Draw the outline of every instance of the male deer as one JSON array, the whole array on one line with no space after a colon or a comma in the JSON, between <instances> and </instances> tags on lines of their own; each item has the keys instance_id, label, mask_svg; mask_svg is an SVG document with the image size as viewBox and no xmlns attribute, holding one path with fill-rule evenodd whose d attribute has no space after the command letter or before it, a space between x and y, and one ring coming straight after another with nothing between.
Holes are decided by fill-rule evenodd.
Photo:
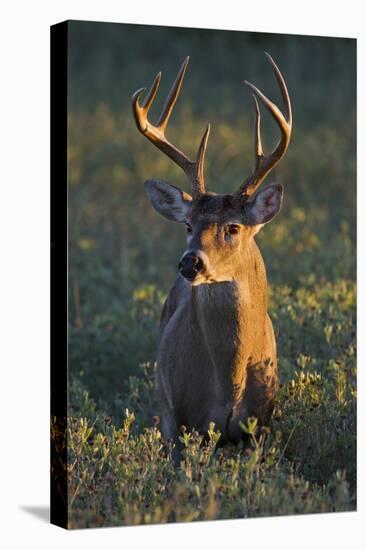
<instances>
[{"instance_id":1,"label":"male deer","mask_svg":"<svg viewBox=\"0 0 366 550\"><path fill-rule=\"evenodd\" d=\"M255 111L255 166L252 173L234 194L220 195L206 192L204 180L204 160L210 126L206 129L199 147L196 161L192 161L166 138L165 131L180 90L189 59L185 60L170 91L157 124L153 125L148 119L148 113L157 92L161 77L159 72L142 105L139 100L145 88L137 90L132 97L133 112L138 129L156 146L183 169L192 184L192 196L172 185L156 180L145 181L145 189L154 208L167 219L186 225L187 235L187 249L181 257L178 267L179 273L164 305L161 320L157 360L157 375L162 407L162 429L164 437L175 441L175 461L179 458L179 430L182 425L206 433L212 420L222 435L220 441L238 443L244 435L239 421L245 422L251 416L258 418L258 425L266 425L272 413L275 394L279 383L274 332L267 310L267 283L264 263L254 238L257 232L277 214L282 204L283 189L280 184L271 184L252 198L264 179L285 154L290 140L292 124L291 103L285 82L273 59L266 53L279 85L284 104L284 113L250 82L245 82L253 91ZM281 136L278 144L270 155L264 157L260 134L260 113L257 97L262 101L280 128Z\"/></svg>"}]
</instances>

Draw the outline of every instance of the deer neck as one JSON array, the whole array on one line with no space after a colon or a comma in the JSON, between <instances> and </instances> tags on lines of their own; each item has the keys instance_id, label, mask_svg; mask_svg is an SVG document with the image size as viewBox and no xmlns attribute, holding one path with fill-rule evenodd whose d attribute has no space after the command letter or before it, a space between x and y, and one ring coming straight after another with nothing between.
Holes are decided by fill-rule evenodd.
<instances>
[{"instance_id":1,"label":"deer neck","mask_svg":"<svg viewBox=\"0 0 366 550\"><path fill-rule=\"evenodd\" d=\"M267 288L265 268L261 254L253 239L253 245L243 259L242 265L237 274L232 281L200 285L192 288L191 306L192 326L196 327L199 337L206 347L215 371L214 375L227 397L231 397L235 401L239 398L245 384L245 370L242 365L247 364L250 357L256 354L256 347L260 347L263 336L267 310Z\"/></svg>"},{"instance_id":2,"label":"deer neck","mask_svg":"<svg viewBox=\"0 0 366 550\"><path fill-rule=\"evenodd\" d=\"M267 283L265 267L262 256L256 243L253 238L251 245L243 256L240 264L232 276L230 281L192 286L192 297L191 302L192 312L197 318L197 322L201 325L202 330L209 329L213 330L217 327L224 328L224 319L236 319L238 323L242 321L241 316L255 320L267 313Z\"/></svg>"}]
</instances>

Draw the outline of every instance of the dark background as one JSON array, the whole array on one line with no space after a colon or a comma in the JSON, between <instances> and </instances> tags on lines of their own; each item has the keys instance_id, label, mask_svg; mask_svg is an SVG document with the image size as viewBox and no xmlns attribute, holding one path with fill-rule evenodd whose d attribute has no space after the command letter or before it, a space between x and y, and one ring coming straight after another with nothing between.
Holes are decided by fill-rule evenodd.
<instances>
[{"instance_id":1,"label":"dark background","mask_svg":"<svg viewBox=\"0 0 366 550\"><path fill-rule=\"evenodd\" d=\"M156 121L167 93L184 58L190 54L190 62L181 93L168 127L168 138L190 156L194 156L207 122L212 124L206 159L206 186L210 191L233 192L253 168L253 109L250 91L243 83L244 79L252 81L271 99L281 106L278 88L264 51L268 51L278 64L287 82L293 105L293 136L286 156L266 181L280 181L286 189L282 213L258 235L258 241L266 263L271 293L287 285L290 291L328 283L355 279L356 73L356 40L343 39L83 22L69 22L69 28L69 348L70 379L81 379L94 398L110 403L125 390L127 376L138 372L138 363L155 360L158 321L163 301L175 277L177 260L184 249L185 229L159 217L148 202L143 190L143 181L154 176L189 191L189 185L183 173L137 131L131 112L131 95L137 88L150 86L157 72L162 69L163 79L149 119ZM278 140L278 129L262 107L262 137L266 153Z\"/></svg>"}]
</instances>

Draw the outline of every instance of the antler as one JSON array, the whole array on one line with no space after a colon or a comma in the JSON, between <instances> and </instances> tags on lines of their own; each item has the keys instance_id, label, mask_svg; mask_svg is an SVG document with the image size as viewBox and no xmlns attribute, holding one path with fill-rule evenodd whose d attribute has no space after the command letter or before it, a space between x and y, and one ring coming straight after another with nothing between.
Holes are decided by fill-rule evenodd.
<instances>
[{"instance_id":1,"label":"antler","mask_svg":"<svg viewBox=\"0 0 366 550\"><path fill-rule=\"evenodd\" d=\"M193 199L205 193L204 176L204 164L205 154L210 128L209 124L201 140L196 161L192 161L181 151L166 139L165 132L169 119L179 94L182 83L190 57L187 57L181 67L174 83L169 93L156 126L152 125L147 118L148 114L157 92L161 78L161 72L158 73L147 95L143 105L140 105L139 98L146 88L141 88L134 93L132 99L132 106L135 119L138 129L157 147L183 169L191 182Z\"/></svg>"},{"instance_id":2,"label":"antler","mask_svg":"<svg viewBox=\"0 0 366 550\"><path fill-rule=\"evenodd\" d=\"M264 179L285 154L290 140L292 127L292 117L291 104L287 88L282 74L270 55L265 53L270 62L279 85L285 108L285 115L283 115L276 105L269 100L256 86L247 81L244 82L254 91L253 96L256 114L255 123L255 166L252 173L233 196L236 198L248 197L252 195L262 183ZM264 156L261 142L260 127L260 112L257 97L262 100L281 130L281 137L277 146L269 156Z\"/></svg>"}]
</instances>

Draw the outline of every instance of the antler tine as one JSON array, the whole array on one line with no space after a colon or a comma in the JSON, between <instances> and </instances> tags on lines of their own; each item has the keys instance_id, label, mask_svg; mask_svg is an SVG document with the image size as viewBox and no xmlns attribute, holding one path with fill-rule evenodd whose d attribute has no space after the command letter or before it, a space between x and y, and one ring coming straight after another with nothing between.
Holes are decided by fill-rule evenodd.
<instances>
[{"instance_id":1,"label":"antler tine","mask_svg":"<svg viewBox=\"0 0 366 550\"><path fill-rule=\"evenodd\" d=\"M177 76L168 95L157 124L158 127L164 131L167 125L175 104L177 100L181 87L189 61L189 56L187 56L181 67Z\"/></svg>"},{"instance_id":2,"label":"antler tine","mask_svg":"<svg viewBox=\"0 0 366 550\"><path fill-rule=\"evenodd\" d=\"M160 71L156 76L152 85L145 99L143 107L146 113L147 115L149 111L152 104L154 100L160 84L162 74Z\"/></svg>"},{"instance_id":3,"label":"antler tine","mask_svg":"<svg viewBox=\"0 0 366 550\"><path fill-rule=\"evenodd\" d=\"M252 90L255 103L256 116L255 123L255 166L253 172L242 185L235 194L236 198L248 197L252 195L262 183L264 179L285 154L291 137L292 123L292 115L291 104L286 84L279 69L269 54L265 53L270 62L275 76L279 85L285 108L285 117L277 106L266 97L258 88L248 81L244 81ZM264 156L261 143L260 124L260 111L257 98L262 101L274 119L281 131L281 136L278 144L269 156Z\"/></svg>"},{"instance_id":4,"label":"antler tine","mask_svg":"<svg viewBox=\"0 0 366 550\"><path fill-rule=\"evenodd\" d=\"M292 123L292 114L291 103L286 84L282 75L278 67L269 53L265 52L265 54L270 62L276 78L279 85L282 96L286 111L285 113L286 117L286 120L291 127Z\"/></svg>"},{"instance_id":5,"label":"antler tine","mask_svg":"<svg viewBox=\"0 0 366 550\"><path fill-rule=\"evenodd\" d=\"M201 140L197 155L196 166L196 178L197 184L199 188L199 194L204 194L205 190L204 179L204 164L205 156L210 129L210 125L209 123Z\"/></svg>"},{"instance_id":6,"label":"antler tine","mask_svg":"<svg viewBox=\"0 0 366 550\"><path fill-rule=\"evenodd\" d=\"M255 126L255 153L256 161L255 168L258 168L260 162L262 157L263 157L263 150L261 140L260 126L261 120L259 105L255 95L253 94L253 98L255 106L256 113Z\"/></svg>"},{"instance_id":7,"label":"antler tine","mask_svg":"<svg viewBox=\"0 0 366 550\"><path fill-rule=\"evenodd\" d=\"M159 72L154 81L149 91L143 104L141 106L138 99L147 88L141 88L134 93L132 97L132 105L134 117L139 131L145 135L151 142L182 168L191 182L193 198L196 198L205 192L203 166L209 131L209 126L201 140L199 148L196 163L191 160L165 137L165 131L170 117L178 97L187 67L189 60L188 56L183 63L168 95L160 116L156 125L151 124L147 118L149 110L155 98L161 79L161 73Z\"/></svg>"},{"instance_id":8,"label":"antler tine","mask_svg":"<svg viewBox=\"0 0 366 550\"><path fill-rule=\"evenodd\" d=\"M142 106L139 103L139 99L142 93L146 91L146 88L140 88L133 94L132 99L132 104L133 112L136 124L139 130L144 134L147 129L147 115L156 95L160 83L161 77L161 72L159 72L155 78L153 83Z\"/></svg>"}]
</instances>

